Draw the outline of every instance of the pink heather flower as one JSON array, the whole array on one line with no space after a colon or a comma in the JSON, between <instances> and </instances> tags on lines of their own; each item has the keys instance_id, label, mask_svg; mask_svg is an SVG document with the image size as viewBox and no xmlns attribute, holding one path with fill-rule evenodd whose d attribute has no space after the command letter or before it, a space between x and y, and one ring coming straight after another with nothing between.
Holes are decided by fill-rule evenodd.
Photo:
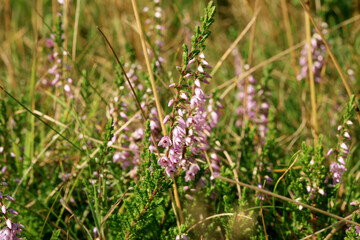
<instances>
[{"instance_id":1,"label":"pink heather flower","mask_svg":"<svg viewBox=\"0 0 360 240\"><path fill-rule=\"evenodd\" d=\"M188 99L187 95L183 92L180 94L180 98L185 99L183 100L188 100Z\"/></svg>"},{"instance_id":2,"label":"pink heather flower","mask_svg":"<svg viewBox=\"0 0 360 240\"><path fill-rule=\"evenodd\" d=\"M195 176L196 174L200 169L198 165L192 165L188 168L190 169L186 172L185 179L186 183L187 182L191 180L193 181L195 180Z\"/></svg>"},{"instance_id":3,"label":"pink heather flower","mask_svg":"<svg viewBox=\"0 0 360 240\"><path fill-rule=\"evenodd\" d=\"M11 240L16 238L16 234L14 237L14 234L7 228L3 228L5 229L0 230L0 239L5 240Z\"/></svg>"},{"instance_id":4,"label":"pink heather flower","mask_svg":"<svg viewBox=\"0 0 360 240\"><path fill-rule=\"evenodd\" d=\"M159 146L163 147L165 148L171 146L172 143L170 138L168 136L164 136L164 138L163 136L158 145Z\"/></svg>"},{"instance_id":5,"label":"pink heather flower","mask_svg":"<svg viewBox=\"0 0 360 240\"><path fill-rule=\"evenodd\" d=\"M155 153L156 151L156 147L154 145L150 145L149 148L150 152Z\"/></svg>"},{"instance_id":6,"label":"pink heather flower","mask_svg":"<svg viewBox=\"0 0 360 240\"><path fill-rule=\"evenodd\" d=\"M345 123L350 126L351 125L353 125L352 121L349 120Z\"/></svg>"},{"instance_id":7,"label":"pink heather flower","mask_svg":"<svg viewBox=\"0 0 360 240\"><path fill-rule=\"evenodd\" d=\"M166 115L163 120L163 124L166 124L169 120L170 119L169 115Z\"/></svg>"},{"instance_id":8,"label":"pink heather flower","mask_svg":"<svg viewBox=\"0 0 360 240\"><path fill-rule=\"evenodd\" d=\"M64 87L64 89L66 92L70 92L71 91L70 86L66 84Z\"/></svg>"},{"instance_id":9,"label":"pink heather flower","mask_svg":"<svg viewBox=\"0 0 360 240\"><path fill-rule=\"evenodd\" d=\"M157 18L161 18L161 12L157 12L159 11L155 12L155 17Z\"/></svg>"},{"instance_id":10,"label":"pink heather flower","mask_svg":"<svg viewBox=\"0 0 360 240\"><path fill-rule=\"evenodd\" d=\"M347 139L351 139L351 138L348 132L344 132L344 137L349 138Z\"/></svg>"},{"instance_id":11,"label":"pink heather flower","mask_svg":"<svg viewBox=\"0 0 360 240\"><path fill-rule=\"evenodd\" d=\"M175 100L171 99L170 100L168 104L168 107L171 107L173 105L174 101Z\"/></svg>"},{"instance_id":12,"label":"pink heather flower","mask_svg":"<svg viewBox=\"0 0 360 240\"><path fill-rule=\"evenodd\" d=\"M345 143L341 143L340 147L346 151L348 151L348 148L346 144Z\"/></svg>"},{"instance_id":13,"label":"pink heather flower","mask_svg":"<svg viewBox=\"0 0 360 240\"><path fill-rule=\"evenodd\" d=\"M45 43L46 47L50 48L54 47L54 40L50 38L49 38L45 40Z\"/></svg>"},{"instance_id":14,"label":"pink heather flower","mask_svg":"<svg viewBox=\"0 0 360 240\"><path fill-rule=\"evenodd\" d=\"M6 209L5 205L2 205L1 210L3 214L6 214Z\"/></svg>"},{"instance_id":15,"label":"pink heather flower","mask_svg":"<svg viewBox=\"0 0 360 240\"><path fill-rule=\"evenodd\" d=\"M333 152L334 150L332 148L327 152L327 156L330 156Z\"/></svg>"},{"instance_id":16,"label":"pink heather flower","mask_svg":"<svg viewBox=\"0 0 360 240\"><path fill-rule=\"evenodd\" d=\"M197 69L198 69L199 72L204 73L204 70L202 66L200 64Z\"/></svg>"},{"instance_id":17,"label":"pink heather flower","mask_svg":"<svg viewBox=\"0 0 360 240\"><path fill-rule=\"evenodd\" d=\"M198 79L197 78L194 82L196 86L200 88L201 86L200 80Z\"/></svg>"},{"instance_id":18,"label":"pink heather flower","mask_svg":"<svg viewBox=\"0 0 360 240\"><path fill-rule=\"evenodd\" d=\"M160 166L165 167L169 166L170 165L170 161L169 160L166 156L163 156L159 158L158 163Z\"/></svg>"},{"instance_id":19,"label":"pink heather flower","mask_svg":"<svg viewBox=\"0 0 360 240\"><path fill-rule=\"evenodd\" d=\"M300 211L304 208L302 207L304 206L300 205L298 207ZM298 202L302 199L300 198L295 199L296 202Z\"/></svg>"},{"instance_id":20,"label":"pink heather flower","mask_svg":"<svg viewBox=\"0 0 360 240\"><path fill-rule=\"evenodd\" d=\"M319 189L318 192L322 195L326 195L323 189Z\"/></svg>"},{"instance_id":21,"label":"pink heather flower","mask_svg":"<svg viewBox=\"0 0 360 240\"><path fill-rule=\"evenodd\" d=\"M5 198L8 200L13 202L14 201L16 200L12 197L8 195L5 195Z\"/></svg>"},{"instance_id":22,"label":"pink heather flower","mask_svg":"<svg viewBox=\"0 0 360 240\"><path fill-rule=\"evenodd\" d=\"M203 91L201 90L203 89L197 88L196 87L195 92L196 96L199 98L205 98L205 95Z\"/></svg>"},{"instance_id":23,"label":"pink heather flower","mask_svg":"<svg viewBox=\"0 0 360 240\"><path fill-rule=\"evenodd\" d=\"M343 164L340 164L336 162L332 162L330 165L330 172L334 173L333 174L333 184L334 186L342 181L341 180L344 171L348 171L347 170Z\"/></svg>"},{"instance_id":24,"label":"pink heather flower","mask_svg":"<svg viewBox=\"0 0 360 240\"><path fill-rule=\"evenodd\" d=\"M339 163L342 163L340 164L345 165L345 161L343 157L340 156L338 159Z\"/></svg>"},{"instance_id":25,"label":"pink heather flower","mask_svg":"<svg viewBox=\"0 0 360 240\"><path fill-rule=\"evenodd\" d=\"M175 86L175 83L173 83L169 85L169 88L171 88Z\"/></svg>"},{"instance_id":26,"label":"pink heather flower","mask_svg":"<svg viewBox=\"0 0 360 240\"><path fill-rule=\"evenodd\" d=\"M166 172L169 177L173 177L176 172L176 170L174 166L171 165L166 168Z\"/></svg>"},{"instance_id":27,"label":"pink heather flower","mask_svg":"<svg viewBox=\"0 0 360 240\"><path fill-rule=\"evenodd\" d=\"M8 212L14 215L18 215L18 212L15 210L10 208L9 210L8 208Z\"/></svg>"},{"instance_id":28,"label":"pink heather flower","mask_svg":"<svg viewBox=\"0 0 360 240\"><path fill-rule=\"evenodd\" d=\"M6 222L7 227L10 229L12 229L12 224L10 219L7 219Z\"/></svg>"}]
</instances>

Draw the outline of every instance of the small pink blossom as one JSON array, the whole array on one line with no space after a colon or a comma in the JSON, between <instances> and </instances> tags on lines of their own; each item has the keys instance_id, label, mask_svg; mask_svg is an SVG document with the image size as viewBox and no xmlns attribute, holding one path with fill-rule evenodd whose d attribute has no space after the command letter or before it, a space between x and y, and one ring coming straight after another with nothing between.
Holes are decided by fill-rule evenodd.
<instances>
[{"instance_id":1,"label":"small pink blossom","mask_svg":"<svg viewBox=\"0 0 360 240\"><path fill-rule=\"evenodd\" d=\"M170 138L167 136L163 136L158 145L165 148L171 146L172 143Z\"/></svg>"}]
</instances>

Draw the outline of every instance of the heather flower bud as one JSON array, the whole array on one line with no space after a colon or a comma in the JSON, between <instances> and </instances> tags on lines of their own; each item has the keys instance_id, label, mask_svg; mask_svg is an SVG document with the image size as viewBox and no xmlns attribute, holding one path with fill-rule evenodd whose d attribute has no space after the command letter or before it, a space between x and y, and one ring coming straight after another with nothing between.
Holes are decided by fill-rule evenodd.
<instances>
[{"instance_id":1,"label":"heather flower bud","mask_svg":"<svg viewBox=\"0 0 360 240\"><path fill-rule=\"evenodd\" d=\"M12 224L10 219L7 219L6 222L7 227L11 230L12 228Z\"/></svg>"},{"instance_id":2,"label":"heather flower bud","mask_svg":"<svg viewBox=\"0 0 360 240\"><path fill-rule=\"evenodd\" d=\"M5 205L2 205L1 210L3 214L6 214L6 209Z\"/></svg>"},{"instance_id":3,"label":"heather flower bud","mask_svg":"<svg viewBox=\"0 0 360 240\"><path fill-rule=\"evenodd\" d=\"M348 148L346 144L345 143L341 143L340 147L346 151L348 151Z\"/></svg>"},{"instance_id":4,"label":"heather flower bud","mask_svg":"<svg viewBox=\"0 0 360 240\"><path fill-rule=\"evenodd\" d=\"M164 117L163 124L166 124L169 120L170 119L169 115L167 115Z\"/></svg>"},{"instance_id":5,"label":"heather flower bud","mask_svg":"<svg viewBox=\"0 0 360 240\"><path fill-rule=\"evenodd\" d=\"M200 65L199 64L198 68L197 68L200 73L204 73L204 70L202 66Z\"/></svg>"}]
</instances>

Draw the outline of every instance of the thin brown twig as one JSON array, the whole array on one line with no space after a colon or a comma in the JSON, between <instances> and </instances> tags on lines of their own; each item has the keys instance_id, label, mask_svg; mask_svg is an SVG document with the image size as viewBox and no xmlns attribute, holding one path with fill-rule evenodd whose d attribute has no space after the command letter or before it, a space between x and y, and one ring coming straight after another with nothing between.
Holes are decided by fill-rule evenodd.
<instances>
[{"instance_id":1,"label":"thin brown twig","mask_svg":"<svg viewBox=\"0 0 360 240\"><path fill-rule=\"evenodd\" d=\"M350 224L355 225L360 227L360 224L356 222L347 219L325 211L320 209L298 201L292 199L263 189L259 188L255 186L240 182L227 178L220 176L213 176L217 179L218 179L235 184L260 192L266 195L272 196L285 201L292 203L296 205L299 205L309 209L312 211L317 212L324 215L343 221Z\"/></svg>"},{"instance_id":2,"label":"thin brown twig","mask_svg":"<svg viewBox=\"0 0 360 240\"><path fill-rule=\"evenodd\" d=\"M305 43L305 41L303 41L287 49L268 59L264 61L253 67L247 71L240 75L231 79L220 85L215 88L217 90L221 89L229 85L235 81L239 81L239 80L243 79L259 69L275 61L276 61L286 55L302 47Z\"/></svg>"},{"instance_id":3,"label":"thin brown twig","mask_svg":"<svg viewBox=\"0 0 360 240\"><path fill-rule=\"evenodd\" d=\"M214 75L231 52L245 35L250 29L251 27L255 22L259 12L258 10L248 24L236 39L225 52L215 66L210 74L211 76L215 76Z\"/></svg>"},{"instance_id":4,"label":"thin brown twig","mask_svg":"<svg viewBox=\"0 0 360 240\"><path fill-rule=\"evenodd\" d=\"M146 117L145 113L136 94L131 82L128 77L125 70L118 57L110 42L106 36L100 28L100 27L97 26L98 31L99 31L105 40L107 44L110 48L112 52L126 79L130 87L132 94L133 94L139 109L140 109L144 122L145 121L147 120ZM151 135L153 142L153 143L157 151L159 158L160 156L160 152L156 143L155 138L152 132L151 131Z\"/></svg>"}]
</instances>

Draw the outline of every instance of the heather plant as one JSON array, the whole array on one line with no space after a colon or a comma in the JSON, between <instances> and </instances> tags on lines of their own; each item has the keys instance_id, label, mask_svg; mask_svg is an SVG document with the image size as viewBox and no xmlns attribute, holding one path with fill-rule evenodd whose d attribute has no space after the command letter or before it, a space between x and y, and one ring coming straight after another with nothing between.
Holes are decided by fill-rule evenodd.
<instances>
[{"instance_id":1,"label":"heather plant","mask_svg":"<svg viewBox=\"0 0 360 240\"><path fill-rule=\"evenodd\" d=\"M359 206L360 196L359 173L359 95L358 60L360 39L357 14L359 5L357 0L338 2L332 0L316 1L191 1L132 0L120 1L16 1L4 0L0 7L0 40L0 230L0 240L27 239L91 239L95 240L138 239L358 239L360 235Z\"/></svg>"}]
</instances>

